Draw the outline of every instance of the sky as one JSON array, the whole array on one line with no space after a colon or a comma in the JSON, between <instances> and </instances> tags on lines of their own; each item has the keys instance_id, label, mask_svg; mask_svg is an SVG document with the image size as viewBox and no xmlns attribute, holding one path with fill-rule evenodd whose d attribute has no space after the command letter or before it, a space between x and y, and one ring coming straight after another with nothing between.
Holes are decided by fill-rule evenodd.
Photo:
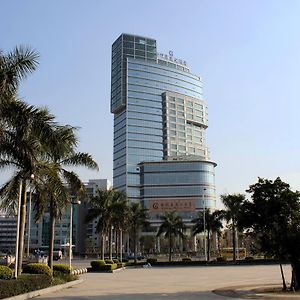
<instances>
[{"instance_id":1,"label":"sky","mask_svg":"<svg viewBox=\"0 0 300 300\"><path fill-rule=\"evenodd\" d=\"M244 193L249 185L256 182L258 176L273 179L279 176L293 188L300 190L300 145L299 132L300 92L300 1L252 0L204 0L166 1L116 0L112 1L84 0L21 1L17 0L1 0L0 37L0 49L6 53L18 45L29 46L41 54L37 71L20 84L19 97L31 104L48 107L60 123L78 127L79 151L90 152L101 168L99 172L82 169L77 170L84 182L91 178L112 178L113 116L110 112L110 79L111 45L121 33L129 33L156 38L159 52L167 53L171 49L176 57L186 60L191 72L202 77L204 85L204 98L208 105L209 126L206 132L206 140L213 160L218 164L216 168L216 180L217 194L232 193ZM1 172L0 177L1 185L9 178L9 172Z\"/></svg>"}]
</instances>

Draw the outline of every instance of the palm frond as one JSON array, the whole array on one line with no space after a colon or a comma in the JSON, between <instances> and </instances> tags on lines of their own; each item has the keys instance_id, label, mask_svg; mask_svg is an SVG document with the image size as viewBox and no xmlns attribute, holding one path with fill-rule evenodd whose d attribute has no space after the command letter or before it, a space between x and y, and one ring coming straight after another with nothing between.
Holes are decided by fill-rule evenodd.
<instances>
[{"instance_id":1,"label":"palm frond","mask_svg":"<svg viewBox=\"0 0 300 300\"><path fill-rule=\"evenodd\" d=\"M62 160L61 162L63 165L70 166L84 166L89 168L92 169L98 170L98 166L96 162L95 162L90 154L78 152L73 155L72 156Z\"/></svg>"}]
</instances>

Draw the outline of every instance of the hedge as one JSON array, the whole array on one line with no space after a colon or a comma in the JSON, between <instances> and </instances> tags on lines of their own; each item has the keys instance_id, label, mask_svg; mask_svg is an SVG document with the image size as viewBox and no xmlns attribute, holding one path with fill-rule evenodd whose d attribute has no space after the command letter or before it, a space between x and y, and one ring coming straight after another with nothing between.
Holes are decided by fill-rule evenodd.
<instances>
[{"instance_id":1,"label":"hedge","mask_svg":"<svg viewBox=\"0 0 300 300\"><path fill-rule=\"evenodd\" d=\"M108 264L112 264L116 263L112 260L107 259L106 261L105 259L105 263Z\"/></svg>"},{"instance_id":2,"label":"hedge","mask_svg":"<svg viewBox=\"0 0 300 300\"><path fill-rule=\"evenodd\" d=\"M129 262L129 259L125 258L122 258L122 262L126 263Z\"/></svg>"},{"instance_id":3,"label":"hedge","mask_svg":"<svg viewBox=\"0 0 300 300\"><path fill-rule=\"evenodd\" d=\"M113 259L113 262L117 264L120 262L118 259Z\"/></svg>"},{"instance_id":4,"label":"hedge","mask_svg":"<svg viewBox=\"0 0 300 300\"><path fill-rule=\"evenodd\" d=\"M71 270L70 271L70 266L66 264L54 264L53 267L53 271L61 272L62 273L69 274Z\"/></svg>"},{"instance_id":5,"label":"hedge","mask_svg":"<svg viewBox=\"0 0 300 300\"><path fill-rule=\"evenodd\" d=\"M216 261L219 262L223 262L227 261L227 258L222 256L220 256L216 258Z\"/></svg>"},{"instance_id":6,"label":"hedge","mask_svg":"<svg viewBox=\"0 0 300 300\"><path fill-rule=\"evenodd\" d=\"M11 279L13 276L13 272L10 268L6 266L0 265L0 279L7 280Z\"/></svg>"},{"instance_id":7,"label":"hedge","mask_svg":"<svg viewBox=\"0 0 300 300\"><path fill-rule=\"evenodd\" d=\"M244 257L246 258L244 259L249 261L250 260L254 260L254 257L250 256L246 256L248 257Z\"/></svg>"},{"instance_id":8,"label":"hedge","mask_svg":"<svg viewBox=\"0 0 300 300\"><path fill-rule=\"evenodd\" d=\"M23 269L23 273L34 274L44 274L50 276L52 276L52 273L50 267L44 264L40 263L32 263L25 265Z\"/></svg>"},{"instance_id":9,"label":"hedge","mask_svg":"<svg viewBox=\"0 0 300 300\"><path fill-rule=\"evenodd\" d=\"M102 266L106 265L104 260L98 260L94 261L90 261L92 262L90 263L92 268L92 270L97 270Z\"/></svg>"},{"instance_id":10,"label":"hedge","mask_svg":"<svg viewBox=\"0 0 300 300\"><path fill-rule=\"evenodd\" d=\"M98 261L91 261L92 272L93 271L111 271L117 269L118 265L114 263L110 264L106 264L105 261L101 260L96 260Z\"/></svg>"},{"instance_id":11,"label":"hedge","mask_svg":"<svg viewBox=\"0 0 300 300\"><path fill-rule=\"evenodd\" d=\"M106 264L108 265L101 266L99 269L99 271L112 271L116 269L117 269L117 264Z\"/></svg>"},{"instance_id":12,"label":"hedge","mask_svg":"<svg viewBox=\"0 0 300 300\"><path fill-rule=\"evenodd\" d=\"M30 292L36 290L42 289L51 286L52 279L50 276L43 274L36 275L32 274L23 274L18 277L18 279L4 280L0 280L0 299L2 299Z\"/></svg>"},{"instance_id":13,"label":"hedge","mask_svg":"<svg viewBox=\"0 0 300 300\"><path fill-rule=\"evenodd\" d=\"M185 262L192 261L192 259L188 257L184 258L182 258L182 261Z\"/></svg>"},{"instance_id":14,"label":"hedge","mask_svg":"<svg viewBox=\"0 0 300 300\"><path fill-rule=\"evenodd\" d=\"M157 262L157 258L149 258L147 259L147 263L148 263L152 264Z\"/></svg>"}]
</instances>

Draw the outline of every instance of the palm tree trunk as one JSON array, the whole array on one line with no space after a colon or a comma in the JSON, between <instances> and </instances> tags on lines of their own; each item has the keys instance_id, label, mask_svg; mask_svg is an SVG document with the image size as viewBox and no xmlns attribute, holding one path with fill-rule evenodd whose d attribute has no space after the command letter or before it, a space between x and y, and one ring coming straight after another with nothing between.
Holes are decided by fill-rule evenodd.
<instances>
[{"instance_id":1,"label":"palm tree trunk","mask_svg":"<svg viewBox=\"0 0 300 300\"><path fill-rule=\"evenodd\" d=\"M170 231L169 236L169 262L173 261L172 260L172 236Z\"/></svg>"},{"instance_id":2,"label":"palm tree trunk","mask_svg":"<svg viewBox=\"0 0 300 300\"><path fill-rule=\"evenodd\" d=\"M137 230L135 226L134 229L134 263L137 263Z\"/></svg>"},{"instance_id":3,"label":"palm tree trunk","mask_svg":"<svg viewBox=\"0 0 300 300\"><path fill-rule=\"evenodd\" d=\"M300 261L298 259L294 258L291 259L292 272L291 289L292 290L298 291L300 288Z\"/></svg>"},{"instance_id":4,"label":"palm tree trunk","mask_svg":"<svg viewBox=\"0 0 300 300\"><path fill-rule=\"evenodd\" d=\"M101 257L102 259L103 247L102 249L103 237L103 233L101 232L99 232L98 241L99 248L98 248L99 250L98 257Z\"/></svg>"},{"instance_id":5,"label":"palm tree trunk","mask_svg":"<svg viewBox=\"0 0 300 300\"><path fill-rule=\"evenodd\" d=\"M123 232L121 228L120 230L119 239L119 243L120 251L119 249L120 253L120 262L122 263L123 248L122 246L123 240L122 242Z\"/></svg>"},{"instance_id":6,"label":"palm tree trunk","mask_svg":"<svg viewBox=\"0 0 300 300\"><path fill-rule=\"evenodd\" d=\"M208 228L207 233L207 261L210 261L210 231Z\"/></svg>"},{"instance_id":7,"label":"palm tree trunk","mask_svg":"<svg viewBox=\"0 0 300 300\"><path fill-rule=\"evenodd\" d=\"M285 280L284 274L281 262L279 263L280 267L281 274L283 286L282 290L285 291L287 290L287 286Z\"/></svg>"},{"instance_id":8,"label":"palm tree trunk","mask_svg":"<svg viewBox=\"0 0 300 300\"><path fill-rule=\"evenodd\" d=\"M24 251L24 237L26 221L26 192L27 194L26 187L26 179L23 180L22 195L21 201L20 220L20 225L19 234L19 242L18 261L18 275L20 275L22 271L22 267Z\"/></svg>"},{"instance_id":9,"label":"palm tree trunk","mask_svg":"<svg viewBox=\"0 0 300 300\"><path fill-rule=\"evenodd\" d=\"M232 235L233 251L233 262L236 262L236 230L234 222L232 224Z\"/></svg>"},{"instance_id":10,"label":"palm tree trunk","mask_svg":"<svg viewBox=\"0 0 300 300\"><path fill-rule=\"evenodd\" d=\"M112 225L109 230L109 259L112 260L112 229L113 231L112 227Z\"/></svg>"},{"instance_id":11,"label":"palm tree trunk","mask_svg":"<svg viewBox=\"0 0 300 300\"><path fill-rule=\"evenodd\" d=\"M105 258L105 243L106 237L104 232L102 233L101 242L101 249L102 247L101 252L101 259L104 260Z\"/></svg>"},{"instance_id":12,"label":"palm tree trunk","mask_svg":"<svg viewBox=\"0 0 300 300\"><path fill-rule=\"evenodd\" d=\"M52 272L53 270L53 252L54 248L55 230L55 222L56 220L54 212L53 198L51 196L50 203L50 218L49 237L49 252L48 265L51 269ZM71 246L72 248L72 245Z\"/></svg>"},{"instance_id":13,"label":"palm tree trunk","mask_svg":"<svg viewBox=\"0 0 300 300\"><path fill-rule=\"evenodd\" d=\"M115 256L117 260L118 257L118 243L119 235L118 233L119 231L116 227L115 232Z\"/></svg>"},{"instance_id":14,"label":"palm tree trunk","mask_svg":"<svg viewBox=\"0 0 300 300\"><path fill-rule=\"evenodd\" d=\"M218 231L217 234L217 246L218 256L221 256L221 240L220 242L221 238L221 235Z\"/></svg>"}]
</instances>

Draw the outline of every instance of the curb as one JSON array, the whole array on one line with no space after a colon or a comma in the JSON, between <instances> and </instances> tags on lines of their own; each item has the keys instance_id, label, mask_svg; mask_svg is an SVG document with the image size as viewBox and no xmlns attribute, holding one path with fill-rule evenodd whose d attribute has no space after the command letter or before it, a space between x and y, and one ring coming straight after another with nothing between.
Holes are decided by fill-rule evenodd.
<instances>
[{"instance_id":1,"label":"curb","mask_svg":"<svg viewBox=\"0 0 300 300\"><path fill-rule=\"evenodd\" d=\"M14 296L12 297L2 299L4 300L24 300L47 294L50 293L62 290L63 289L68 288L81 283L83 282L83 279L78 279L80 280L77 280L63 284L50 287L47 288L34 291L24 294Z\"/></svg>"},{"instance_id":2,"label":"curb","mask_svg":"<svg viewBox=\"0 0 300 300\"><path fill-rule=\"evenodd\" d=\"M88 272L87 268L83 268L79 269L74 269L72 272L73 275L78 275L83 274Z\"/></svg>"},{"instance_id":3,"label":"curb","mask_svg":"<svg viewBox=\"0 0 300 300\"><path fill-rule=\"evenodd\" d=\"M126 269L126 267L122 267L111 271L111 273L114 273L119 272Z\"/></svg>"},{"instance_id":4,"label":"curb","mask_svg":"<svg viewBox=\"0 0 300 300\"><path fill-rule=\"evenodd\" d=\"M262 285L257 285L239 286L223 288L217 289L212 291L214 294L227 297L235 298L258 299L282 299L286 300L291 299L298 299L300 300L300 294L269 293L263 292L259 292L262 288L271 287L280 287L283 285L279 284L266 284Z\"/></svg>"}]
</instances>

